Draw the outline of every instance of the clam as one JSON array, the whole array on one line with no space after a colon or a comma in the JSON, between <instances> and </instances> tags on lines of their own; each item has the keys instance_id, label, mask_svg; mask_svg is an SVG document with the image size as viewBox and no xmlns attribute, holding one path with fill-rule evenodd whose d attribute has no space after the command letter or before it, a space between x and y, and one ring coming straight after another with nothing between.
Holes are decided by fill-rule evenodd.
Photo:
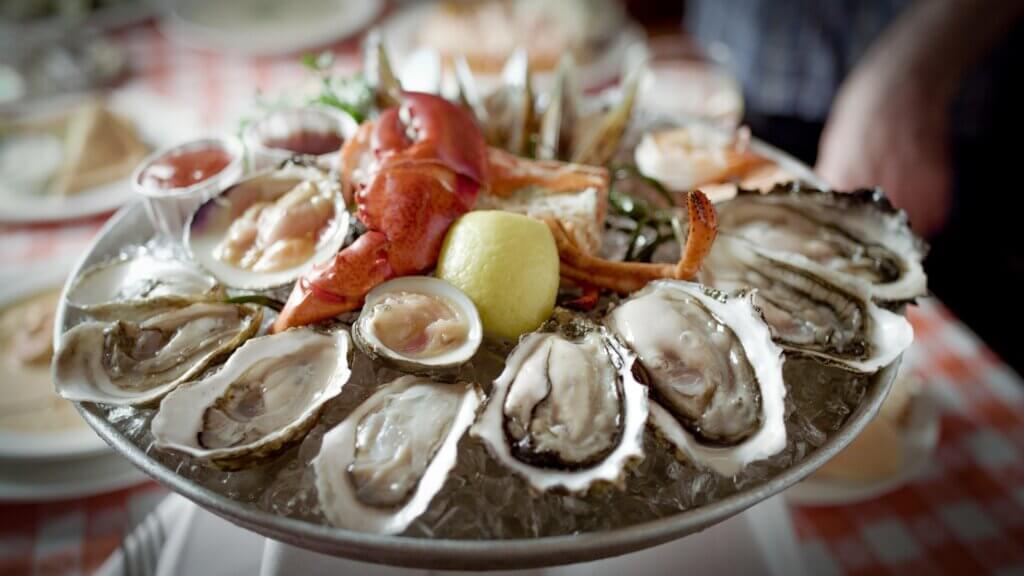
<instances>
[{"instance_id":1,"label":"clam","mask_svg":"<svg viewBox=\"0 0 1024 576\"><path fill-rule=\"evenodd\" d=\"M487 111L487 122L482 125L487 143L521 156L526 155L530 151L532 130L534 122L534 97L528 56L525 50L516 50L508 60L502 72L502 86L484 98L484 105Z\"/></svg>"},{"instance_id":2,"label":"clam","mask_svg":"<svg viewBox=\"0 0 1024 576\"><path fill-rule=\"evenodd\" d=\"M638 357L650 386L651 403L650 414L653 425L691 461L726 476L734 475L749 463L769 457L781 451L786 444L782 348L773 343L769 329L754 306L751 294L745 293L730 296L694 283L678 281L655 281L610 312L605 322Z\"/></svg>"},{"instance_id":3,"label":"clam","mask_svg":"<svg viewBox=\"0 0 1024 576\"><path fill-rule=\"evenodd\" d=\"M53 378L58 393L68 400L143 406L154 403L179 385L198 376L214 361L238 347L257 331L263 318L261 309L240 305L215 302L154 302L121 305L116 320L108 322L87 321L77 325L61 336L53 361Z\"/></svg>"},{"instance_id":4,"label":"clam","mask_svg":"<svg viewBox=\"0 0 1024 576\"><path fill-rule=\"evenodd\" d=\"M351 348L348 335L344 330L327 335L305 327L249 340L235 351L221 369L213 375L177 388L164 398L152 423L152 431L157 445L211 461L224 468L236 468L272 454L301 439L314 424L324 405L339 394L349 378Z\"/></svg>"},{"instance_id":5,"label":"clam","mask_svg":"<svg viewBox=\"0 0 1024 576\"><path fill-rule=\"evenodd\" d=\"M580 96L577 80L575 76L576 68L575 62L571 54L566 54L560 60L555 76L553 86L547 95L547 103L541 116L536 153L536 158L544 160L554 160L567 157L571 148L573 131L577 116Z\"/></svg>"},{"instance_id":6,"label":"clam","mask_svg":"<svg viewBox=\"0 0 1024 576\"><path fill-rule=\"evenodd\" d=\"M476 416L481 397L479 389L473 384L443 384L418 376L404 376L384 386L365 401L340 424L325 434L319 453L313 461L320 507L329 522L340 527L364 532L395 534L404 531L413 520L424 512L456 463L459 441Z\"/></svg>"},{"instance_id":7,"label":"clam","mask_svg":"<svg viewBox=\"0 0 1024 576\"><path fill-rule=\"evenodd\" d=\"M628 71L619 90L618 99L609 110L581 119L577 126L578 133L574 138L574 146L571 160L575 163L602 166L609 162L617 151L631 119L642 80L647 69L641 65Z\"/></svg>"},{"instance_id":8,"label":"clam","mask_svg":"<svg viewBox=\"0 0 1024 576\"><path fill-rule=\"evenodd\" d=\"M368 293L362 311L353 326L353 336L358 347L372 358L378 358L410 372L429 372L461 365L474 356L482 341L482 323L476 307L466 294L447 282L433 277L410 276L395 279L381 284Z\"/></svg>"},{"instance_id":9,"label":"clam","mask_svg":"<svg viewBox=\"0 0 1024 576\"><path fill-rule=\"evenodd\" d=\"M188 222L184 241L190 256L220 281L233 288L260 289L275 287L291 282L318 263L333 257L342 246L348 234L350 218L338 183L318 168L289 164L282 168L259 173L237 183L199 207Z\"/></svg>"},{"instance_id":10,"label":"clam","mask_svg":"<svg viewBox=\"0 0 1024 576\"><path fill-rule=\"evenodd\" d=\"M363 49L363 73L366 80L373 91L378 109L382 110L390 107L397 106L401 103L402 87L391 65L390 59L381 34L374 29L367 35Z\"/></svg>"},{"instance_id":11,"label":"clam","mask_svg":"<svg viewBox=\"0 0 1024 576\"><path fill-rule=\"evenodd\" d=\"M488 111L478 88L476 80L464 56L460 56L454 60L454 70L457 92L457 101L472 112L481 126L486 126L489 120Z\"/></svg>"}]
</instances>

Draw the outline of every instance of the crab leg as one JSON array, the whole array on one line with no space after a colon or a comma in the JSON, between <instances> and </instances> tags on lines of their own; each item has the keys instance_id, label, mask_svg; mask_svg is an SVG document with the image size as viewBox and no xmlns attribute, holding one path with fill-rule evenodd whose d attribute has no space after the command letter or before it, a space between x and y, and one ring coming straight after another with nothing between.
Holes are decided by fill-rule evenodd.
<instances>
[{"instance_id":1,"label":"crab leg","mask_svg":"<svg viewBox=\"0 0 1024 576\"><path fill-rule=\"evenodd\" d=\"M687 203L690 224L685 247L680 261L675 264L624 262L603 259L586 253L574 242L566 224L554 218L545 219L554 236L561 261L560 275L572 281L615 291L624 294L638 290L651 281L665 278L687 280L695 277L704 259L708 255L717 233L717 215L710 201L703 193L698 190L688 194Z\"/></svg>"}]
</instances>

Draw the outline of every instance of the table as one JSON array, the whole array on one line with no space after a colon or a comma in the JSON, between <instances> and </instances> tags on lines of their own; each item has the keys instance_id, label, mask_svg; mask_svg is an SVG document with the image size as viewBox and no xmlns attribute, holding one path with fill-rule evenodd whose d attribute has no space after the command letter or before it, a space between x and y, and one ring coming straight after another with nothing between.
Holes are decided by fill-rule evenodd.
<instances>
[{"instance_id":1,"label":"table","mask_svg":"<svg viewBox=\"0 0 1024 576\"><path fill-rule=\"evenodd\" d=\"M905 369L917 374L940 401L942 433L937 456L919 480L888 495L855 506L814 508L790 507L804 559L814 574L873 574L915 571L958 573L1024 573L1024 382L936 299L927 299L908 313L917 337L904 359ZM150 482L128 490L73 501L35 504L0 504L0 574L68 574L92 572L112 552L143 511L166 492ZM145 90L197 109L207 130L235 130L238 120L251 108L255 93L298 82L307 75L295 58L246 58L205 53L172 44L151 24L116 32L115 39L129 52L136 75L119 90ZM55 257L83 251L107 215L68 223L15 226L0 224L0 276L27 273ZM355 40L334 45L340 69L353 69L357 64Z\"/></svg>"}]
</instances>

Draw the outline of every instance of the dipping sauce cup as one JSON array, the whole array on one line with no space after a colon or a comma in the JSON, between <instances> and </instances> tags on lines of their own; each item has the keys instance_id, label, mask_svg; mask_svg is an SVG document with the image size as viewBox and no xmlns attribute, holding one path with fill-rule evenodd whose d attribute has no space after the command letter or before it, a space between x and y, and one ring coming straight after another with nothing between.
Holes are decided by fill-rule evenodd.
<instances>
[{"instance_id":1,"label":"dipping sauce cup","mask_svg":"<svg viewBox=\"0 0 1024 576\"><path fill-rule=\"evenodd\" d=\"M285 161L298 156L314 157L317 166L328 170L338 167L339 151L347 138L353 136L358 127L354 119L342 111L319 106L276 109L252 123L245 129L243 139L247 152L250 170L258 170L279 166Z\"/></svg>"},{"instance_id":2,"label":"dipping sauce cup","mask_svg":"<svg viewBox=\"0 0 1024 576\"><path fill-rule=\"evenodd\" d=\"M133 189L144 199L148 215L154 228L158 233L175 242L180 242L184 225L188 218L203 202L219 193L239 179L243 171L243 155L240 143L236 139L214 137L195 140L159 150L148 157L138 166L132 176Z\"/></svg>"}]
</instances>

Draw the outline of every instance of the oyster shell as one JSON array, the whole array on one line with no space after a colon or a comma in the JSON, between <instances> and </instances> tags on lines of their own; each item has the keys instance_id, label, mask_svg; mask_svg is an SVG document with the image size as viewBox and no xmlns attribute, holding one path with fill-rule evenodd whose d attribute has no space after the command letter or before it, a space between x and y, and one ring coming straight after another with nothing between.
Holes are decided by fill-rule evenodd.
<instances>
[{"instance_id":1,"label":"oyster shell","mask_svg":"<svg viewBox=\"0 0 1024 576\"><path fill-rule=\"evenodd\" d=\"M239 346L259 329L263 310L247 306L213 302L186 303L154 303L122 306L119 320L108 322L87 321L73 327L61 337L53 362L53 375L57 393L69 400L124 405L148 405L158 400L177 386L197 376L214 360Z\"/></svg>"},{"instance_id":2,"label":"oyster shell","mask_svg":"<svg viewBox=\"0 0 1024 576\"><path fill-rule=\"evenodd\" d=\"M389 383L366 400L340 424L325 435L319 453L313 462L320 506L328 521L339 527L365 532L395 534L404 531L413 520L424 512L456 463L459 440L475 418L481 398L478 388L472 384L442 384L417 376L404 376Z\"/></svg>"},{"instance_id":3,"label":"oyster shell","mask_svg":"<svg viewBox=\"0 0 1024 576\"><path fill-rule=\"evenodd\" d=\"M328 335L305 327L249 340L236 350L220 370L210 376L177 388L163 399L151 426L157 447L172 449L212 461L225 468L234 468L278 451L288 444L301 439L314 424L325 403L338 395L350 377L350 360L351 348L348 334L343 330Z\"/></svg>"},{"instance_id":4,"label":"oyster shell","mask_svg":"<svg viewBox=\"0 0 1024 576\"><path fill-rule=\"evenodd\" d=\"M879 307L872 301L870 285L857 278L816 263L798 254L768 250L741 239L722 235L716 241L702 268L701 278L706 284L725 291L755 287L754 301L771 328L773 339L790 352L813 357L852 371L872 373L895 360L913 341L913 329L904 316Z\"/></svg>"},{"instance_id":5,"label":"oyster shell","mask_svg":"<svg viewBox=\"0 0 1024 576\"><path fill-rule=\"evenodd\" d=\"M767 249L800 254L827 268L870 282L873 298L884 303L903 303L927 295L927 280L921 264L928 248L910 230L905 213L894 208L879 190L863 190L847 193L821 191L795 184L776 187L766 194L742 190L734 199L716 205L721 233L740 237Z\"/></svg>"},{"instance_id":6,"label":"oyster shell","mask_svg":"<svg viewBox=\"0 0 1024 576\"><path fill-rule=\"evenodd\" d=\"M690 460L726 476L734 475L751 462L773 456L785 447L783 351L772 342L769 330L753 304L750 293L730 296L697 284L679 281L655 281L611 311L605 323L636 353L649 381L651 401L651 423Z\"/></svg>"},{"instance_id":7,"label":"oyster shell","mask_svg":"<svg viewBox=\"0 0 1024 576\"><path fill-rule=\"evenodd\" d=\"M81 273L66 293L66 299L69 305L96 317L105 316L126 306L139 305L145 301L150 305L161 303L169 304L190 302L197 299L216 299L222 296L224 291L214 278L191 264L175 259L156 256L147 252L132 255L127 255L95 265Z\"/></svg>"},{"instance_id":8,"label":"oyster shell","mask_svg":"<svg viewBox=\"0 0 1024 576\"><path fill-rule=\"evenodd\" d=\"M293 280L320 262L334 256L344 243L349 229L350 218L338 183L316 168L290 164L280 169L263 172L242 180L199 207L187 223L184 241L191 258L225 284L233 288L262 289L283 285Z\"/></svg>"},{"instance_id":9,"label":"oyster shell","mask_svg":"<svg viewBox=\"0 0 1024 576\"><path fill-rule=\"evenodd\" d=\"M470 434L482 440L496 459L526 480L535 489L543 491L560 487L572 492L583 492L599 481L621 485L624 480L624 469L631 460L643 458L642 441L647 414L647 389L634 378L632 370L635 356L616 342L600 327L577 322L558 332L538 332L525 336L507 359L505 370L495 381L485 408Z\"/></svg>"},{"instance_id":10,"label":"oyster shell","mask_svg":"<svg viewBox=\"0 0 1024 576\"><path fill-rule=\"evenodd\" d=\"M429 371L461 365L474 356L482 341L483 333L481 319L474 304L466 294L447 282L433 277L412 276L398 278L381 284L368 293L358 319L353 325L353 336L360 349L372 358L379 358L408 371Z\"/></svg>"}]
</instances>

